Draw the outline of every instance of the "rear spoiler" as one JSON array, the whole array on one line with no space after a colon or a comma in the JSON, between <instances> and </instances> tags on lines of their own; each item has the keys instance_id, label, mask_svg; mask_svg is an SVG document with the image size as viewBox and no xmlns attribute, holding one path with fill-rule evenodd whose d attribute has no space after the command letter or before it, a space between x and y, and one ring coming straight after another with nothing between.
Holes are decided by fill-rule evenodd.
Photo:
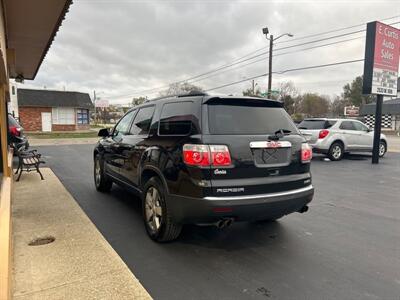
<instances>
[{"instance_id":1,"label":"rear spoiler","mask_svg":"<svg viewBox=\"0 0 400 300\"><path fill-rule=\"evenodd\" d=\"M277 100L265 99L266 98L246 97L224 96L225 97L217 96L205 96L203 99L203 104L218 105L216 104L231 105L249 106L270 107L283 107L283 102Z\"/></svg>"}]
</instances>

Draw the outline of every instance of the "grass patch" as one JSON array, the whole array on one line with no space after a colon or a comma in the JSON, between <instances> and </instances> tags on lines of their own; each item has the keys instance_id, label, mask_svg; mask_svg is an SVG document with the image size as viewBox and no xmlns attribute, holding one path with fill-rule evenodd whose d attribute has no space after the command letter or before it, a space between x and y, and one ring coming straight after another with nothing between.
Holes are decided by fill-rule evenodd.
<instances>
[{"instance_id":1,"label":"grass patch","mask_svg":"<svg viewBox=\"0 0 400 300\"><path fill-rule=\"evenodd\" d=\"M28 138L39 139L55 139L80 138L91 138L98 137L98 132L96 131L91 131L89 132L59 132L39 133L26 133L26 134Z\"/></svg>"}]
</instances>

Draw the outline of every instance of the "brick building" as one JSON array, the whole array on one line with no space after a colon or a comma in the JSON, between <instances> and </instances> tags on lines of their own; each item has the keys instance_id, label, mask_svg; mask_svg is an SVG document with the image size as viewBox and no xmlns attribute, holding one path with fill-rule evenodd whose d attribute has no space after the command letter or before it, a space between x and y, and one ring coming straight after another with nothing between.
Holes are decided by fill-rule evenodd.
<instances>
[{"instance_id":1,"label":"brick building","mask_svg":"<svg viewBox=\"0 0 400 300\"><path fill-rule=\"evenodd\" d=\"M65 131L88 130L90 127L90 112L93 108L93 104L88 93L64 91L43 90L25 89L17 89L18 107L19 121L26 131L41 131L45 132L56 131Z\"/></svg>"}]
</instances>

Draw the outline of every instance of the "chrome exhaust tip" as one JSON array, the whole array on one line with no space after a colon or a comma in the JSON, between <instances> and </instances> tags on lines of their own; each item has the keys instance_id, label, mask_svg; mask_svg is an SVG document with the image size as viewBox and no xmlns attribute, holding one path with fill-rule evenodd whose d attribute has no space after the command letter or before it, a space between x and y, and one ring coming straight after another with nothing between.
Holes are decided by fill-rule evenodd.
<instances>
[{"instance_id":1,"label":"chrome exhaust tip","mask_svg":"<svg viewBox=\"0 0 400 300\"><path fill-rule=\"evenodd\" d=\"M232 225L233 221L233 219L231 218L229 218L225 220L225 227L228 227Z\"/></svg>"},{"instance_id":2,"label":"chrome exhaust tip","mask_svg":"<svg viewBox=\"0 0 400 300\"><path fill-rule=\"evenodd\" d=\"M227 227L228 227L233 224L234 219L232 218L225 218L220 220L213 224L218 228L221 229Z\"/></svg>"},{"instance_id":3,"label":"chrome exhaust tip","mask_svg":"<svg viewBox=\"0 0 400 300\"><path fill-rule=\"evenodd\" d=\"M215 226L220 229L224 228L225 226L225 220L223 219L220 220L215 223Z\"/></svg>"}]
</instances>

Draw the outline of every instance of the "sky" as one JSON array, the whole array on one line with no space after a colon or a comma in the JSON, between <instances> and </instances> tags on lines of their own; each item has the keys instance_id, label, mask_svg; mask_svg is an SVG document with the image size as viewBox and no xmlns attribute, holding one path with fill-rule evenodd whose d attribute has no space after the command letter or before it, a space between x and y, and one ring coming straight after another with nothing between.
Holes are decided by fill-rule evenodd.
<instances>
[{"instance_id":1,"label":"sky","mask_svg":"<svg viewBox=\"0 0 400 300\"><path fill-rule=\"evenodd\" d=\"M18 87L88 92L92 97L95 90L98 98L108 100L112 104L131 102L132 98L142 96L155 97L171 83L185 80L203 73L208 74L188 81L205 89L213 89L212 93L240 95L243 90L251 87L251 81L246 79L267 73L268 68L267 55L262 53L268 51L269 43L262 31L265 26L275 37L290 32L294 37L283 36L274 42L273 69L272 89L278 89L281 83L290 81L302 92L312 92L331 96L340 94L344 85L363 73L363 62L358 62L328 67L279 73L286 70L360 59L364 58L365 32L352 33L366 28L366 22L385 19L386 24L397 22L394 26L400 28L400 0L384 1L267 1L212 0L194 1L74 0L34 81L27 81ZM267 77L255 78L256 85L264 92L267 88ZM207 73L233 62L240 62L240 58L249 60L215 72ZM313 41L338 35L343 36L312 43ZM215 89L214 88L238 81L242 83Z\"/></svg>"}]
</instances>

